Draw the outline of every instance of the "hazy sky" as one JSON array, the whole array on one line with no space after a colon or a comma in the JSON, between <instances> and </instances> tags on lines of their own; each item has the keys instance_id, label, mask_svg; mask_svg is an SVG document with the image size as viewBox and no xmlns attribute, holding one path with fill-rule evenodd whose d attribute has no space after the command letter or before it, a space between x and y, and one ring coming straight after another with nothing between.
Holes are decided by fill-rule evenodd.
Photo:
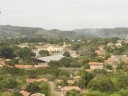
<instances>
[{"instance_id":1,"label":"hazy sky","mask_svg":"<svg viewBox=\"0 0 128 96\"><path fill-rule=\"evenodd\" d=\"M84 28L94 28L113 27L128 27L128 0L0 0L0 9L2 12L2 14L0 16L0 24L4 25L7 24L21 26L41 27L43 28L50 29L59 29L68 30Z\"/></svg>"}]
</instances>

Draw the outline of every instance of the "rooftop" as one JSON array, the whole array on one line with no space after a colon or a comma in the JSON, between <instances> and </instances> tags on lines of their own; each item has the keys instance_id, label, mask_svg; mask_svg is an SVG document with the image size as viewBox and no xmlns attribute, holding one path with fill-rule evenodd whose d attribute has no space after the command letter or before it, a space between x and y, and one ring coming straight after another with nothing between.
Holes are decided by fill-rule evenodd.
<instances>
[{"instance_id":1,"label":"rooftop","mask_svg":"<svg viewBox=\"0 0 128 96\"><path fill-rule=\"evenodd\" d=\"M37 58L37 59L47 62L54 61L58 61L62 58L66 56L64 56L59 54L57 55L55 55L43 57Z\"/></svg>"},{"instance_id":2,"label":"rooftop","mask_svg":"<svg viewBox=\"0 0 128 96\"><path fill-rule=\"evenodd\" d=\"M77 86L63 86L65 87L61 88L61 91L66 91L75 90L80 91L81 89Z\"/></svg>"},{"instance_id":3,"label":"rooftop","mask_svg":"<svg viewBox=\"0 0 128 96\"><path fill-rule=\"evenodd\" d=\"M31 93L24 90L20 91L20 93L24 96L29 96Z\"/></svg>"},{"instance_id":4,"label":"rooftop","mask_svg":"<svg viewBox=\"0 0 128 96\"><path fill-rule=\"evenodd\" d=\"M46 96L44 94L40 93L35 93L30 96Z\"/></svg>"},{"instance_id":5,"label":"rooftop","mask_svg":"<svg viewBox=\"0 0 128 96\"><path fill-rule=\"evenodd\" d=\"M98 62L89 62L89 65L102 65L104 63Z\"/></svg>"}]
</instances>

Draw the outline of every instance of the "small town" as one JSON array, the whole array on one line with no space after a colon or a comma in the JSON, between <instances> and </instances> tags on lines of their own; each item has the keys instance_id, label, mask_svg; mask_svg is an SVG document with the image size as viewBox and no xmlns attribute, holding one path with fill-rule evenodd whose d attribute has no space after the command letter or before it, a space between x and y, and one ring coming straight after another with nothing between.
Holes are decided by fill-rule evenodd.
<instances>
[{"instance_id":1,"label":"small town","mask_svg":"<svg viewBox=\"0 0 128 96\"><path fill-rule=\"evenodd\" d=\"M90 39L72 40L57 40L53 42L46 40L42 39L41 43L38 39L36 42L30 39L29 42L25 42L21 39L7 39L0 43L0 65L1 63L0 71L1 77L0 81L1 86L0 91L3 96L109 96L116 96L117 92L120 94L127 94L126 88L128 88L128 82L127 84L128 79L127 74L128 76L128 49L127 51L128 46L128 42L127 40L114 37L111 38L103 39L94 38ZM126 95L118 95L121 96L128 96Z\"/></svg>"}]
</instances>

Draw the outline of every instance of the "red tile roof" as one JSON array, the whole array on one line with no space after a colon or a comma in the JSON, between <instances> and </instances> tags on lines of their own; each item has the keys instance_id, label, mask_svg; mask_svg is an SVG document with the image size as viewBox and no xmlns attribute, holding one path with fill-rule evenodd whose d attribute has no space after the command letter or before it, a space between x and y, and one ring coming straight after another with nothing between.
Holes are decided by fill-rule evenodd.
<instances>
[{"instance_id":1,"label":"red tile roof","mask_svg":"<svg viewBox=\"0 0 128 96\"><path fill-rule=\"evenodd\" d=\"M87 64L92 65L102 65L104 63L96 62L90 62Z\"/></svg>"},{"instance_id":2,"label":"red tile roof","mask_svg":"<svg viewBox=\"0 0 128 96\"><path fill-rule=\"evenodd\" d=\"M32 83L37 81L37 79L27 79L25 80L29 83Z\"/></svg>"},{"instance_id":3,"label":"red tile roof","mask_svg":"<svg viewBox=\"0 0 128 96\"><path fill-rule=\"evenodd\" d=\"M20 93L24 96L29 96L31 93L24 90L20 91Z\"/></svg>"},{"instance_id":4,"label":"red tile roof","mask_svg":"<svg viewBox=\"0 0 128 96\"><path fill-rule=\"evenodd\" d=\"M22 65L16 64L15 67L17 68L21 68L28 69L33 67L33 65Z\"/></svg>"}]
</instances>

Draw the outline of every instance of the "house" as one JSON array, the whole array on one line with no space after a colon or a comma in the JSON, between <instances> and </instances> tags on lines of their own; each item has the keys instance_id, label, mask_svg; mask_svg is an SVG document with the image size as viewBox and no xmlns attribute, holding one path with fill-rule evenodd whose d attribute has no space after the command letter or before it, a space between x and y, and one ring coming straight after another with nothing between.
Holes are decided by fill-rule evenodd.
<instances>
[{"instance_id":1,"label":"house","mask_svg":"<svg viewBox=\"0 0 128 96\"><path fill-rule=\"evenodd\" d=\"M128 58L127 55L114 55L112 56L106 60L104 60L104 64L108 64L113 65L114 64L118 64L122 61L126 63L128 62Z\"/></svg>"},{"instance_id":2,"label":"house","mask_svg":"<svg viewBox=\"0 0 128 96\"><path fill-rule=\"evenodd\" d=\"M4 60L0 58L0 66L6 65L5 64L5 60Z\"/></svg>"},{"instance_id":3,"label":"house","mask_svg":"<svg viewBox=\"0 0 128 96\"><path fill-rule=\"evenodd\" d=\"M29 96L45 96L45 94L39 93L35 93L31 95Z\"/></svg>"},{"instance_id":4,"label":"house","mask_svg":"<svg viewBox=\"0 0 128 96\"><path fill-rule=\"evenodd\" d=\"M27 43L21 43L20 45L16 45L21 48L29 47L29 44Z\"/></svg>"},{"instance_id":5,"label":"house","mask_svg":"<svg viewBox=\"0 0 128 96\"><path fill-rule=\"evenodd\" d=\"M85 71L90 72L91 72L95 69L85 69Z\"/></svg>"},{"instance_id":6,"label":"house","mask_svg":"<svg viewBox=\"0 0 128 96\"><path fill-rule=\"evenodd\" d=\"M105 46L106 45L101 45L97 48L100 50L104 50Z\"/></svg>"},{"instance_id":7,"label":"house","mask_svg":"<svg viewBox=\"0 0 128 96\"><path fill-rule=\"evenodd\" d=\"M61 96L66 96L67 92L71 91L72 90L81 91L81 89L77 86L65 86L61 88Z\"/></svg>"},{"instance_id":8,"label":"house","mask_svg":"<svg viewBox=\"0 0 128 96\"><path fill-rule=\"evenodd\" d=\"M79 55L78 51L69 50L69 52L72 58L73 57L78 57Z\"/></svg>"},{"instance_id":9,"label":"house","mask_svg":"<svg viewBox=\"0 0 128 96\"><path fill-rule=\"evenodd\" d=\"M76 82L73 80L67 80L67 83L72 85L73 84Z\"/></svg>"},{"instance_id":10,"label":"house","mask_svg":"<svg viewBox=\"0 0 128 96\"><path fill-rule=\"evenodd\" d=\"M46 68L50 66L46 64L40 64L38 65L34 65L34 68Z\"/></svg>"},{"instance_id":11,"label":"house","mask_svg":"<svg viewBox=\"0 0 128 96\"><path fill-rule=\"evenodd\" d=\"M99 56L104 56L105 54L105 50L96 50L95 53Z\"/></svg>"},{"instance_id":12,"label":"house","mask_svg":"<svg viewBox=\"0 0 128 96\"><path fill-rule=\"evenodd\" d=\"M37 81L37 79L26 79L27 83L32 83Z\"/></svg>"},{"instance_id":13,"label":"house","mask_svg":"<svg viewBox=\"0 0 128 96\"><path fill-rule=\"evenodd\" d=\"M78 82L80 80L80 76L75 76L73 79L73 80Z\"/></svg>"},{"instance_id":14,"label":"house","mask_svg":"<svg viewBox=\"0 0 128 96\"><path fill-rule=\"evenodd\" d=\"M37 82L48 82L48 79L44 78L39 78L41 79L37 79Z\"/></svg>"},{"instance_id":15,"label":"house","mask_svg":"<svg viewBox=\"0 0 128 96\"><path fill-rule=\"evenodd\" d=\"M27 69L33 68L33 65L26 65L16 64L15 66L16 68Z\"/></svg>"},{"instance_id":16,"label":"house","mask_svg":"<svg viewBox=\"0 0 128 96\"><path fill-rule=\"evenodd\" d=\"M103 67L103 63L97 62L89 62L88 64L90 65L90 69L102 69Z\"/></svg>"},{"instance_id":17,"label":"house","mask_svg":"<svg viewBox=\"0 0 128 96\"><path fill-rule=\"evenodd\" d=\"M25 80L29 83L38 82L48 82L48 79L44 78L36 79L30 78Z\"/></svg>"},{"instance_id":18,"label":"house","mask_svg":"<svg viewBox=\"0 0 128 96\"><path fill-rule=\"evenodd\" d=\"M24 90L20 91L20 93L24 96L30 96L31 93Z\"/></svg>"},{"instance_id":19,"label":"house","mask_svg":"<svg viewBox=\"0 0 128 96\"><path fill-rule=\"evenodd\" d=\"M107 44L108 47L113 47L115 45L111 42L110 42L108 43Z\"/></svg>"},{"instance_id":20,"label":"house","mask_svg":"<svg viewBox=\"0 0 128 96\"><path fill-rule=\"evenodd\" d=\"M46 64L34 65L28 65L16 64L15 66L16 68L25 69L38 68L46 68L50 66Z\"/></svg>"},{"instance_id":21,"label":"house","mask_svg":"<svg viewBox=\"0 0 128 96\"><path fill-rule=\"evenodd\" d=\"M118 48L121 48L122 46L122 44L121 43L117 43L114 45Z\"/></svg>"},{"instance_id":22,"label":"house","mask_svg":"<svg viewBox=\"0 0 128 96\"><path fill-rule=\"evenodd\" d=\"M104 60L104 64L110 64L110 65L118 63L118 59L114 58L109 58L106 60Z\"/></svg>"},{"instance_id":23,"label":"house","mask_svg":"<svg viewBox=\"0 0 128 96\"><path fill-rule=\"evenodd\" d=\"M55 79L55 83L59 84L60 83L64 80L60 79Z\"/></svg>"}]
</instances>

